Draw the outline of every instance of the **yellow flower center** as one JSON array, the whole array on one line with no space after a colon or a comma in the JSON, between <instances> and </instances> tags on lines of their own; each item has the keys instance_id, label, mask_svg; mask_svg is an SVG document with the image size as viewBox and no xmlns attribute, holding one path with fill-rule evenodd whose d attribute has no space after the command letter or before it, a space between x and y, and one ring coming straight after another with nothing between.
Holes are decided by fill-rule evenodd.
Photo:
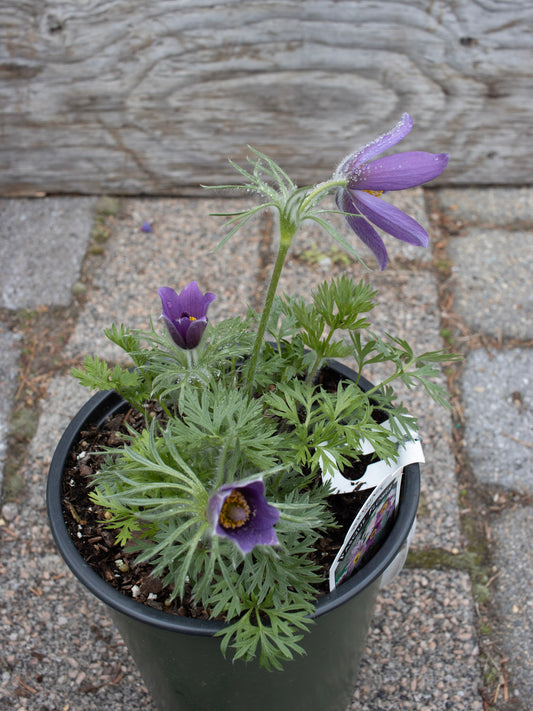
<instances>
[{"instance_id":1,"label":"yellow flower center","mask_svg":"<svg viewBox=\"0 0 533 711\"><path fill-rule=\"evenodd\" d=\"M379 191L373 190L363 190L363 192L365 192L371 195L376 197L380 197L383 193L385 191L381 190Z\"/></svg>"},{"instance_id":2,"label":"yellow flower center","mask_svg":"<svg viewBox=\"0 0 533 711\"><path fill-rule=\"evenodd\" d=\"M244 496L235 488L225 500L219 515L219 522L222 527L228 529L233 529L242 527L250 518L250 508Z\"/></svg>"}]
</instances>

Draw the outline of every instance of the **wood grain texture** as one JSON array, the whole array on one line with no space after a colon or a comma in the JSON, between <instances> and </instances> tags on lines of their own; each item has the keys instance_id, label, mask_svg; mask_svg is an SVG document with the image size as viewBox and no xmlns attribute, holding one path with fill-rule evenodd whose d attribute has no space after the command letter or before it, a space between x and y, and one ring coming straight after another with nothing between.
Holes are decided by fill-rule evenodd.
<instances>
[{"instance_id":1,"label":"wood grain texture","mask_svg":"<svg viewBox=\"0 0 533 711\"><path fill-rule=\"evenodd\" d=\"M244 160L248 143L272 155L300 184L327 178L345 153L392 126L405 110L413 115L416 126L401 148L448 151L453 159L440 184L532 184L533 178L533 2L505 0L406 1L337 0L156 0L0 0L0 193L5 195L38 192L153 194L190 193L191 186L234 179L226 159Z\"/></svg>"}]
</instances>

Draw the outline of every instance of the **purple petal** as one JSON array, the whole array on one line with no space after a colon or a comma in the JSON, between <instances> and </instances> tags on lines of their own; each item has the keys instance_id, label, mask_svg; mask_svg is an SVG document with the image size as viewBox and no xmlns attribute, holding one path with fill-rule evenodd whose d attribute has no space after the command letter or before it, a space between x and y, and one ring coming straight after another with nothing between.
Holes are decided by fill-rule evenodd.
<instances>
[{"instance_id":1,"label":"purple petal","mask_svg":"<svg viewBox=\"0 0 533 711\"><path fill-rule=\"evenodd\" d=\"M208 292L204 295L198 286L196 281L192 281L182 290L178 297L182 313L198 318L205 318L208 305L217 297L212 293Z\"/></svg>"},{"instance_id":2,"label":"purple petal","mask_svg":"<svg viewBox=\"0 0 533 711\"><path fill-rule=\"evenodd\" d=\"M162 317L164 320L170 336L175 343L181 348L186 349L187 347L186 342L184 337L178 328L174 324L172 320L171 320L163 314Z\"/></svg>"},{"instance_id":3,"label":"purple petal","mask_svg":"<svg viewBox=\"0 0 533 711\"><path fill-rule=\"evenodd\" d=\"M199 343L207 325L207 318L206 314L209 304L216 298L214 294L209 292L203 294L195 281L188 284L179 295L171 287L161 287L158 292L162 302L162 315L172 338L179 347L187 349L195 348Z\"/></svg>"},{"instance_id":4,"label":"purple petal","mask_svg":"<svg viewBox=\"0 0 533 711\"><path fill-rule=\"evenodd\" d=\"M145 221L142 226L141 229L142 232L147 233L153 233L153 229L150 222L149 221Z\"/></svg>"},{"instance_id":5,"label":"purple petal","mask_svg":"<svg viewBox=\"0 0 533 711\"><path fill-rule=\"evenodd\" d=\"M427 247L429 240L428 234L420 224L397 208L376 197L362 191L357 190L349 192L356 208L375 225L389 234L396 238L413 245Z\"/></svg>"},{"instance_id":6,"label":"purple petal","mask_svg":"<svg viewBox=\"0 0 533 711\"><path fill-rule=\"evenodd\" d=\"M207 325L207 318L202 318L191 321L188 319L181 319L182 322L188 322L184 324L186 347L190 349L197 347L201 340Z\"/></svg>"},{"instance_id":7,"label":"purple petal","mask_svg":"<svg viewBox=\"0 0 533 711\"><path fill-rule=\"evenodd\" d=\"M350 197L350 195L344 190L337 194L337 204L342 212L351 214L345 216L347 223L364 244L370 249L376 258L380 270L384 270L388 262L388 256L385 244L380 236L367 219L359 214Z\"/></svg>"},{"instance_id":8,"label":"purple petal","mask_svg":"<svg viewBox=\"0 0 533 711\"><path fill-rule=\"evenodd\" d=\"M163 315L165 319L172 320L176 320L180 318L180 299L177 293L171 287L162 287L158 289L158 293L161 299Z\"/></svg>"},{"instance_id":9,"label":"purple petal","mask_svg":"<svg viewBox=\"0 0 533 711\"><path fill-rule=\"evenodd\" d=\"M404 113L398 123L388 132L381 135L357 151L346 158L337 169L336 174L346 175L357 169L360 166L395 145L408 135L413 126L413 120L409 114Z\"/></svg>"},{"instance_id":10,"label":"purple petal","mask_svg":"<svg viewBox=\"0 0 533 711\"><path fill-rule=\"evenodd\" d=\"M395 154L381 158L361 166L356 169L353 176L349 177L348 187L360 190L368 190L385 191L406 189L420 185L436 178L443 172L448 163L448 155L444 153L440 154L413 151Z\"/></svg>"},{"instance_id":11,"label":"purple petal","mask_svg":"<svg viewBox=\"0 0 533 711\"><path fill-rule=\"evenodd\" d=\"M208 505L208 516L215 534L232 540L240 549L244 553L248 553L257 545L277 545L278 539L274 527L280 516L279 511L268 503L264 495L264 485L262 480L258 479L249 483L240 485L236 483L223 485L211 496ZM227 499L236 492L245 500L249 510L249 517L245 522L233 527L224 527L221 523L221 513Z\"/></svg>"}]
</instances>

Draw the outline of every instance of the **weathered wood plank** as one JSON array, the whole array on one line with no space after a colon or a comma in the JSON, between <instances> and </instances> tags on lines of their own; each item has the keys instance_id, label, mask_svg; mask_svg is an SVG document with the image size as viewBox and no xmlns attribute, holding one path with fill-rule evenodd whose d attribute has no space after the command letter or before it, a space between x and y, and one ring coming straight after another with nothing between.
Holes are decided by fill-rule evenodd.
<instances>
[{"instance_id":1,"label":"weathered wood plank","mask_svg":"<svg viewBox=\"0 0 533 711\"><path fill-rule=\"evenodd\" d=\"M274 156L301 183L327 177L346 152L394 124L404 110L415 117L415 129L401 147L451 152L452 161L440 183L519 184L533 183L533 2L505 0L397 0L378 3L368 0L217 0L84 0L0 0L0 194L55 192L157 194L187 192L188 187L234 178L226 158L243 159L248 143Z\"/></svg>"}]
</instances>

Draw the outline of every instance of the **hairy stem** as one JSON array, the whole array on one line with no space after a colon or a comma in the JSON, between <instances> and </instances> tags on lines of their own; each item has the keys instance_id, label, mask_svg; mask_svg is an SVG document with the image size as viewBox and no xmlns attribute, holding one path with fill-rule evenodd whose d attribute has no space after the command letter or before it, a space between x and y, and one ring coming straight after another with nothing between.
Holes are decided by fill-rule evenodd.
<instances>
[{"instance_id":1,"label":"hairy stem","mask_svg":"<svg viewBox=\"0 0 533 711\"><path fill-rule=\"evenodd\" d=\"M247 373L249 395L252 395L255 374L259 357L262 348L267 325L286 257L296 230L295 226L280 219L280 245L271 277L270 282L266 296L261 318L255 339Z\"/></svg>"},{"instance_id":2,"label":"hairy stem","mask_svg":"<svg viewBox=\"0 0 533 711\"><path fill-rule=\"evenodd\" d=\"M314 201L322 197L322 195L331 192L334 188L345 187L347 183L346 178L335 178L319 184L314 189L310 191L302 202L300 208L300 212L304 213L308 207L312 205Z\"/></svg>"}]
</instances>

